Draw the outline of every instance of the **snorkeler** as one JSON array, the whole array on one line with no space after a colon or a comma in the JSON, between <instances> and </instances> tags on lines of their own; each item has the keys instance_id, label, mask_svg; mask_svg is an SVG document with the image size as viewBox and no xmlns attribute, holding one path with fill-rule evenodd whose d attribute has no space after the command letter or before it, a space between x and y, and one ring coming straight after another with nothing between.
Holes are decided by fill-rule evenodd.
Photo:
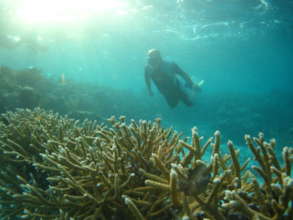
<instances>
[{"instance_id":1,"label":"snorkeler","mask_svg":"<svg viewBox=\"0 0 293 220\"><path fill-rule=\"evenodd\" d=\"M178 65L173 62L168 62L162 59L161 55L159 51L155 49L148 50L148 62L145 68L145 80L147 87L149 95L153 96L151 88L151 80L152 80L160 92L165 98L169 106L172 108L176 107L181 100L186 106L192 106L193 104L188 95L184 89L182 84L177 77L177 75L181 76L185 82L185 87L191 89L195 90L200 91L200 87L203 81L198 84L194 84L191 79L189 75L182 70Z\"/></svg>"}]
</instances>

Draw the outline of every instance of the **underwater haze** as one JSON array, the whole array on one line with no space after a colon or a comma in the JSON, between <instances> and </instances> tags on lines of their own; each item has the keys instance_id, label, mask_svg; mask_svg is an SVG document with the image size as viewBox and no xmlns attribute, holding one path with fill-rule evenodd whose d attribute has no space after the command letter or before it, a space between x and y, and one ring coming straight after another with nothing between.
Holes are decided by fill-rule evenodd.
<instances>
[{"instance_id":1,"label":"underwater haze","mask_svg":"<svg viewBox=\"0 0 293 220\"><path fill-rule=\"evenodd\" d=\"M164 127L172 127L190 137L190 129L196 125L202 135L209 137L215 130L220 130L225 140L231 139L238 145L244 145L244 134L256 135L263 131L267 139L276 138L278 146L293 145L293 67L293 0L276 1L272 0L127 0L66 1L2 0L0 4L0 63L1 67L0 82L0 113L18 108L29 108L40 107L64 114L77 119L87 118L103 122L112 115L118 116L124 115L128 118L152 120L160 116ZM145 82L144 72L147 61L147 51L152 48L158 49L165 60L174 62L190 75L194 83L204 80L201 91L193 92L187 91L194 105L190 107L181 103L175 108L170 108L159 90L152 84L153 96L149 96Z\"/></svg>"}]
</instances>

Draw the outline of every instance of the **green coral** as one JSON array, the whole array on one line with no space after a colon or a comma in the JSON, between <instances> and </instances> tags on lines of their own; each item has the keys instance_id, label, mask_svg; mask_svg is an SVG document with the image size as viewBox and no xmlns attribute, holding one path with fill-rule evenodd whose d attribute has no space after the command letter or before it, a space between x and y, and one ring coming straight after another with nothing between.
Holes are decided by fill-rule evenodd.
<instances>
[{"instance_id":1,"label":"green coral","mask_svg":"<svg viewBox=\"0 0 293 220\"><path fill-rule=\"evenodd\" d=\"M293 183L291 172L293 149L288 147L283 148L283 163L279 162L275 153L275 141L266 142L262 133L256 138L244 137L258 164L250 169L248 160L241 164L238 158L239 152L230 140L227 144L230 153L224 154L221 148L221 135L218 131L204 143L196 128L192 129L191 144L174 130L161 128L160 119L151 122L142 120L138 122L132 120L129 124L123 116L118 119L113 117L108 120L108 124L99 124L94 121L81 122L39 109L29 110L19 110L15 112L8 112L2 115L0 125L0 159L3 165L0 174L0 202L2 206L0 215L5 219L15 219L19 218L34 219L179 219L198 219L199 214L209 219L225 219L233 215L239 215L249 219L276 219L293 218ZM208 155L208 148L212 149L209 162L203 162L204 156ZM250 170L255 170L264 181L260 181Z\"/></svg>"}]
</instances>

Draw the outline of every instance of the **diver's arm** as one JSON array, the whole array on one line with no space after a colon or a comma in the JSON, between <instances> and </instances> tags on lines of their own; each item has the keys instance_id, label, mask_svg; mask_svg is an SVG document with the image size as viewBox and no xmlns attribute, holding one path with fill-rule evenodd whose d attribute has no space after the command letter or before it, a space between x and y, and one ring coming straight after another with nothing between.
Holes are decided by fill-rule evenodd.
<instances>
[{"instance_id":1,"label":"diver's arm","mask_svg":"<svg viewBox=\"0 0 293 220\"><path fill-rule=\"evenodd\" d=\"M181 69L178 65L174 63L173 65L174 65L175 70L176 74L177 74L183 78L185 80L186 84L187 87L192 88L194 84L193 83L189 75Z\"/></svg>"},{"instance_id":2,"label":"diver's arm","mask_svg":"<svg viewBox=\"0 0 293 220\"><path fill-rule=\"evenodd\" d=\"M151 88L151 78L149 72L148 67L145 67L145 82L147 86L148 93L150 96L154 96L153 95Z\"/></svg>"}]
</instances>

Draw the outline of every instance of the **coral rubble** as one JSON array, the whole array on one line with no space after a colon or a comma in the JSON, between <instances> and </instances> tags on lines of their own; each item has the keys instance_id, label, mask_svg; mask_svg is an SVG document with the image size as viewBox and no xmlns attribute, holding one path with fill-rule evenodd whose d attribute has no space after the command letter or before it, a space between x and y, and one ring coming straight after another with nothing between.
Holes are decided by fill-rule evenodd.
<instances>
[{"instance_id":1,"label":"coral rubble","mask_svg":"<svg viewBox=\"0 0 293 220\"><path fill-rule=\"evenodd\" d=\"M108 119L108 124L99 124L94 121L85 121L81 122L39 109L29 110L20 109L15 112L7 112L0 117L0 158L2 165L0 176L0 191L1 217L5 219L160 219L277 219L293 219L293 180L291 176L293 149L289 147L283 147L283 162L279 161L275 151L275 140L265 142L262 132L255 139L246 134L245 140L255 159L255 166L250 167L249 159L242 164L238 158L239 152L230 140L227 144L228 153L223 153L220 132L216 130L215 135L204 142L197 129L193 128L190 142L172 129L162 129L159 118L152 122L142 120L138 122L132 120L129 124L123 116L118 119L112 117ZM210 153L210 161L202 159Z\"/></svg>"}]
</instances>

